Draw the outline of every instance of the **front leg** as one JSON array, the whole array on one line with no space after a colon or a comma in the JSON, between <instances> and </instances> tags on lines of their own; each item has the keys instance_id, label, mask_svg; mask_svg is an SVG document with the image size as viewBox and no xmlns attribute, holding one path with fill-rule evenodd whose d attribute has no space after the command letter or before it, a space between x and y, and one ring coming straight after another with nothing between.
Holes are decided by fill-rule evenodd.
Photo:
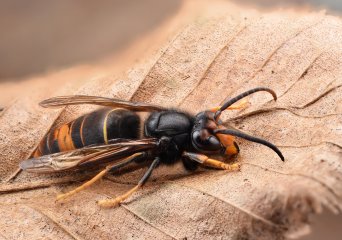
<instances>
[{"instance_id":1,"label":"front leg","mask_svg":"<svg viewBox=\"0 0 342 240\"><path fill-rule=\"evenodd\" d=\"M221 169L231 171L235 171L240 170L240 165L237 163L229 164L213 159L210 158L205 155L196 153L184 152L182 155L182 157L196 162L201 164L201 165L218 169Z\"/></svg>"}]
</instances>

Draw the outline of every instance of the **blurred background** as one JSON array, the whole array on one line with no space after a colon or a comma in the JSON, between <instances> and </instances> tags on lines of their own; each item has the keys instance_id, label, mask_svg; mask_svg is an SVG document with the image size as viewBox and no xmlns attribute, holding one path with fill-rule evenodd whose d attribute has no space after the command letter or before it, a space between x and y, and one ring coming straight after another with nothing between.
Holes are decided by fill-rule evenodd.
<instances>
[{"instance_id":1,"label":"blurred background","mask_svg":"<svg viewBox=\"0 0 342 240\"><path fill-rule=\"evenodd\" d=\"M38 0L25 1L15 0L0 0L0 27L1 31L0 46L0 82L18 80L50 71L65 68L77 64L92 63L105 58L111 57L117 52L124 48L140 36L150 31L171 16L175 14L182 4L182 0L102 0L94 2L90 0L77 1L58 0L60 1ZM326 9L332 12L339 12L342 8L342 1L338 0L285 0L281 1L267 0L231 0L237 3L262 8L297 7L317 9Z\"/></svg>"},{"instance_id":2,"label":"blurred background","mask_svg":"<svg viewBox=\"0 0 342 240\"><path fill-rule=\"evenodd\" d=\"M1 31L0 44L0 110L7 105L26 90L25 86L41 81L44 85L45 77L54 74L59 74L54 84L62 84L72 81L78 81L81 86L83 80L102 75L108 75L112 73L113 69L120 60L120 53L130 46L134 42L139 41L140 37L152 31L178 12L183 3L183 0L101 0L97 1L85 0L77 0L73 1L61 0L57 1L41 0L22 1L16 0L0 0L0 27ZM285 0L281 1L267 0L230 0L236 3L268 10L275 8L301 8L317 10L325 9L332 14L339 15L342 8L342 0ZM341 239L342 233L341 223L342 217L333 215L325 211L322 215L313 219L313 233L301 239ZM53 83L46 83L46 87L53 87Z\"/></svg>"},{"instance_id":3,"label":"blurred background","mask_svg":"<svg viewBox=\"0 0 342 240\"><path fill-rule=\"evenodd\" d=\"M18 80L50 70L63 68L80 63L92 63L109 56L126 46L141 35L157 26L165 19L176 12L180 5L181 0L166 0L162 1L154 0L110 0L93 1L89 0L75 1L60 0L56 1L34 0L30 1L10 0L0 0L0 27L1 31L0 46L0 81Z\"/></svg>"}]
</instances>

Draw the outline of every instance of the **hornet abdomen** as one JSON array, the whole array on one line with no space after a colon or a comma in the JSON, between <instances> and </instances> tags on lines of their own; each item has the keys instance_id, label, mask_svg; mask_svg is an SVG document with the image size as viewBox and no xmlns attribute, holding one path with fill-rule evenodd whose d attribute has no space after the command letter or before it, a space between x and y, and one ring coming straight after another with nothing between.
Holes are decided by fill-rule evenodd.
<instances>
[{"instance_id":1,"label":"hornet abdomen","mask_svg":"<svg viewBox=\"0 0 342 240\"><path fill-rule=\"evenodd\" d=\"M64 124L56 128L49 131L42 140L33 154L34 157L60 152L72 150L95 144L107 144L109 140L118 138L131 139L136 139L139 137L140 119L138 115L134 112L126 109L118 108L105 108L98 110L82 116L66 124Z\"/></svg>"}]
</instances>

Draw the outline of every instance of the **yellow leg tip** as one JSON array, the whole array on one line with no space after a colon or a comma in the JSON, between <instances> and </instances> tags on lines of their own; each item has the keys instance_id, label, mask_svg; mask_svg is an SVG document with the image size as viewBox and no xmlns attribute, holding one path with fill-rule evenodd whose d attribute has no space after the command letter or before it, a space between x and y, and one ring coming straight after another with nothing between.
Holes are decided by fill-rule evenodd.
<instances>
[{"instance_id":1,"label":"yellow leg tip","mask_svg":"<svg viewBox=\"0 0 342 240\"><path fill-rule=\"evenodd\" d=\"M67 194L58 194L56 197L56 201L61 201L67 198L68 197Z\"/></svg>"},{"instance_id":2,"label":"yellow leg tip","mask_svg":"<svg viewBox=\"0 0 342 240\"><path fill-rule=\"evenodd\" d=\"M236 163L232 164L224 164L224 169L226 170L235 171L239 171L240 169L240 164Z\"/></svg>"},{"instance_id":3,"label":"yellow leg tip","mask_svg":"<svg viewBox=\"0 0 342 240\"><path fill-rule=\"evenodd\" d=\"M121 202L121 200L116 198L117 199L101 200L97 202L99 206L106 208L110 208L118 206Z\"/></svg>"},{"instance_id":4,"label":"yellow leg tip","mask_svg":"<svg viewBox=\"0 0 342 240\"><path fill-rule=\"evenodd\" d=\"M110 208L111 207L115 207L119 205L122 202L131 196L134 192L138 190L141 186L139 183L138 185L133 188L124 194L115 198L116 199L112 199L102 200L98 201L98 204L102 207Z\"/></svg>"}]
</instances>

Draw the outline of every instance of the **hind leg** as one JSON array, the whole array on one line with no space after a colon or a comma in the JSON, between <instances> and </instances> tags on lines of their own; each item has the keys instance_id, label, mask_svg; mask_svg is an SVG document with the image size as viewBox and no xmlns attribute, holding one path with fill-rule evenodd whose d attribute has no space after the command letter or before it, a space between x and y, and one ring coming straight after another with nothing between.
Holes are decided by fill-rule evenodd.
<instances>
[{"instance_id":1,"label":"hind leg","mask_svg":"<svg viewBox=\"0 0 342 240\"><path fill-rule=\"evenodd\" d=\"M105 169L100 172L94 177L80 186L68 192L63 194L59 194L57 197L57 201L65 199L87 188L92 185L97 181L100 179L109 172L120 168L127 165L132 162L141 157L145 153L136 153L132 155L131 156L124 159L119 163L112 164L107 166Z\"/></svg>"}]
</instances>

